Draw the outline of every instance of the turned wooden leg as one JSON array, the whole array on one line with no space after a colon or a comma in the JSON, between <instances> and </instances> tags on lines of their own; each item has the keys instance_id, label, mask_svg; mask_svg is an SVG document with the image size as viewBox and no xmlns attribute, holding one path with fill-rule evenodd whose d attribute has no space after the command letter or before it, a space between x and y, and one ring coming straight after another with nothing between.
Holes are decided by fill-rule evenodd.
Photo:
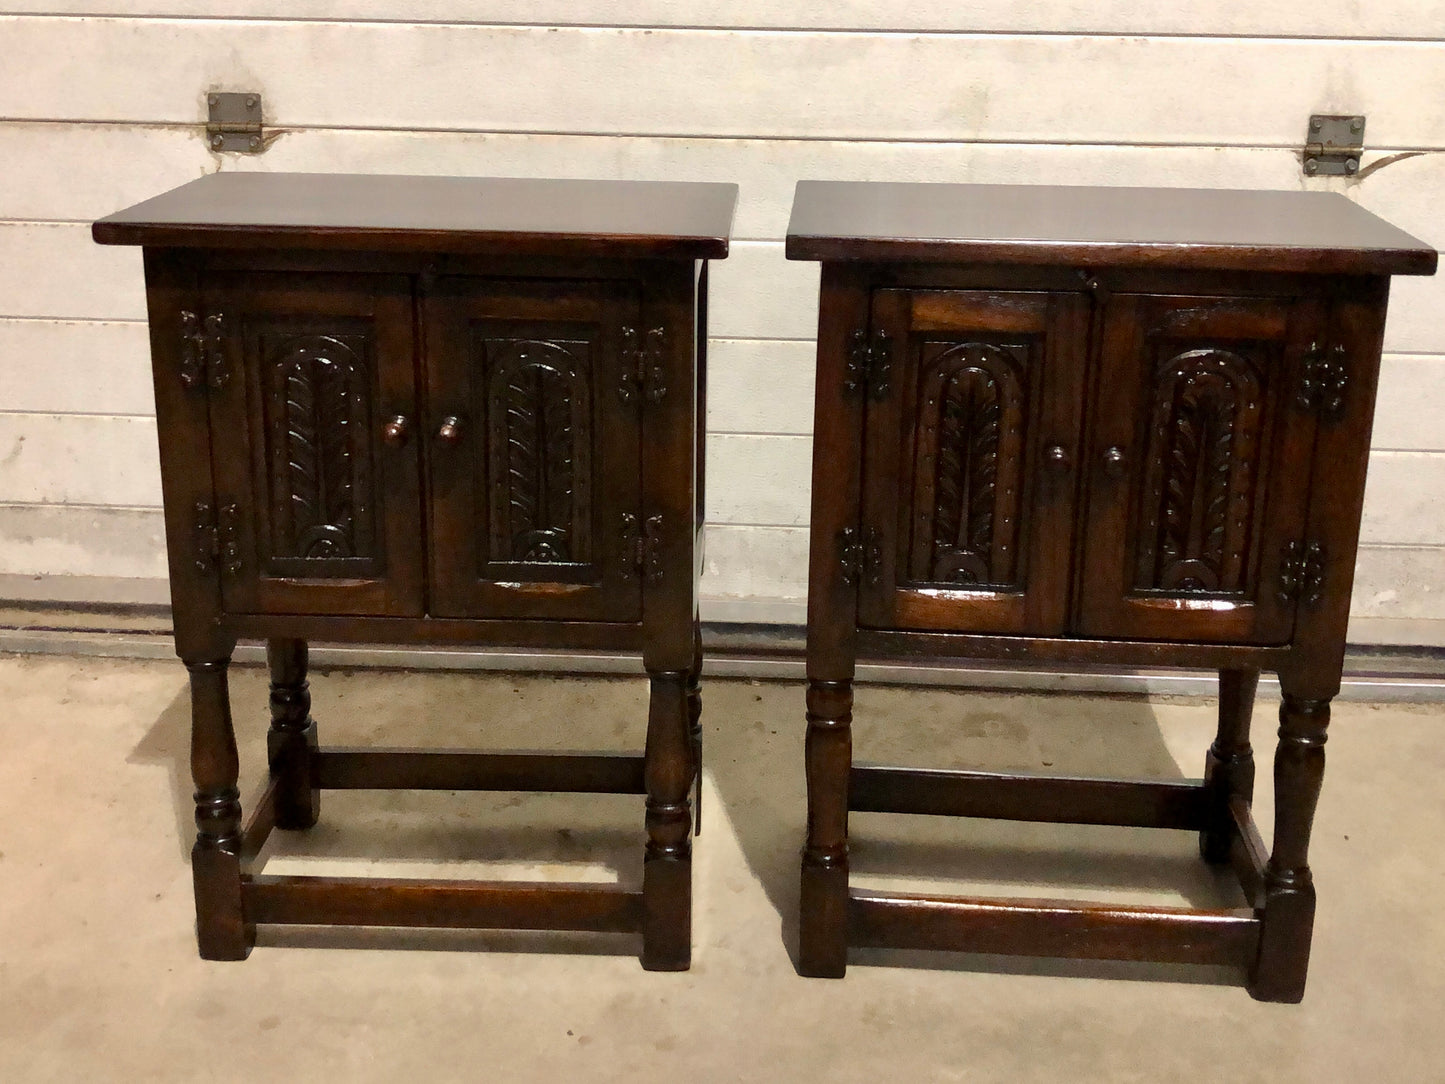
<instances>
[{"instance_id":1,"label":"turned wooden leg","mask_svg":"<svg viewBox=\"0 0 1445 1084\"><path fill-rule=\"evenodd\" d=\"M312 827L318 820L320 792L314 785L314 756L318 748L316 724L310 715L311 698L307 679L308 647L305 640L274 638L268 641L267 654L271 677L270 694L271 725L268 735L268 756L271 774L278 779L275 810L275 826L282 829L304 829Z\"/></svg>"},{"instance_id":2,"label":"turned wooden leg","mask_svg":"<svg viewBox=\"0 0 1445 1084\"><path fill-rule=\"evenodd\" d=\"M700 682L703 659L700 621L695 618L693 633L693 663L688 673L687 694L690 741L693 761L694 779L694 836L700 835L702 827L702 804L703 734L701 721L702 705Z\"/></svg>"},{"instance_id":3,"label":"turned wooden leg","mask_svg":"<svg viewBox=\"0 0 1445 1084\"><path fill-rule=\"evenodd\" d=\"M1252 802L1255 774L1253 752L1249 741L1250 724L1259 675L1257 669L1219 671L1219 713L1217 735L1207 754L1204 774L1205 784L1209 792L1210 825L1200 833L1200 852L1211 864L1228 862L1233 835L1229 803L1236 796Z\"/></svg>"},{"instance_id":4,"label":"turned wooden leg","mask_svg":"<svg viewBox=\"0 0 1445 1084\"><path fill-rule=\"evenodd\" d=\"M693 760L689 734L688 675L685 671L650 671L651 692L645 754L646 824L648 837L644 864L643 899L644 908L642 964L647 971L686 970L690 964L691 926L691 814L689 805Z\"/></svg>"},{"instance_id":5,"label":"turned wooden leg","mask_svg":"<svg viewBox=\"0 0 1445 1084\"><path fill-rule=\"evenodd\" d=\"M1324 772L1326 731L1330 716L1330 701L1297 698L1286 691L1281 704L1279 739L1274 765L1274 779L1276 812L1273 848L1264 879L1264 909L1259 951L1250 979L1249 992L1259 1000L1295 1003L1302 999L1306 980L1315 907L1315 892L1308 863L1308 845Z\"/></svg>"},{"instance_id":6,"label":"turned wooden leg","mask_svg":"<svg viewBox=\"0 0 1445 1084\"><path fill-rule=\"evenodd\" d=\"M192 697L192 732L191 765L195 787L195 819L198 831L192 858L199 950L202 958L211 960L243 960L254 943L254 927L246 923L242 905L240 859L242 811L237 787L239 764L229 704L226 659L187 663Z\"/></svg>"},{"instance_id":7,"label":"turned wooden leg","mask_svg":"<svg viewBox=\"0 0 1445 1084\"><path fill-rule=\"evenodd\" d=\"M843 977L846 971L847 949L848 864L847 822L848 818L848 784L851 762L852 682L810 680L807 695L807 731L805 755L808 802L807 838L802 861L799 971L807 977Z\"/></svg>"}]
</instances>

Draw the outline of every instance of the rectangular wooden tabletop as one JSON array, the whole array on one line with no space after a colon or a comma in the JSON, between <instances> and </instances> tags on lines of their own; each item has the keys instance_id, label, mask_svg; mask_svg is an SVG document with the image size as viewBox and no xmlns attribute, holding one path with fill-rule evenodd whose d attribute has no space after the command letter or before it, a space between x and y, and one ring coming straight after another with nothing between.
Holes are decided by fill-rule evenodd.
<instances>
[{"instance_id":1,"label":"rectangular wooden tabletop","mask_svg":"<svg viewBox=\"0 0 1445 1084\"><path fill-rule=\"evenodd\" d=\"M209 175L95 222L92 233L98 243L185 247L268 247L397 250L666 258L720 258L726 256L738 186L720 183L228 172Z\"/></svg>"},{"instance_id":2,"label":"rectangular wooden tabletop","mask_svg":"<svg viewBox=\"0 0 1445 1084\"><path fill-rule=\"evenodd\" d=\"M1082 267L1166 267L1198 269L1381 274L1432 274L1436 266L1436 250L1336 193L1310 192L917 183L799 181L785 245L788 259L1038 264L1074 263Z\"/></svg>"}]
</instances>

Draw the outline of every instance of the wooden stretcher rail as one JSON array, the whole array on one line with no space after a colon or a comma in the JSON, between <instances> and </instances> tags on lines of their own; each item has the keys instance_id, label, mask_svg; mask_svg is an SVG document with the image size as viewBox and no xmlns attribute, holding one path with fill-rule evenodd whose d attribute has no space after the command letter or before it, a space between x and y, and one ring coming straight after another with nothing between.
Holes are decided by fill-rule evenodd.
<instances>
[{"instance_id":1,"label":"wooden stretcher rail","mask_svg":"<svg viewBox=\"0 0 1445 1084\"><path fill-rule=\"evenodd\" d=\"M645 794L643 755L627 754L486 753L451 750L334 748L319 751L315 756L317 784L321 789L392 789Z\"/></svg>"},{"instance_id":2,"label":"wooden stretcher rail","mask_svg":"<svg viewBox=\"0 0 1445 1084\"><path fill-rule=\"evenodd\" d=\"M617 932L633 932L641 929L642 893L610 885L502 882L426 881L420 880L258 876L242 882L243 906L248 921L260 924L281 924Z\"/></svg>"},{"instance_id":3,"label":"wooden stretcher rail","mask_svg":"<svg viewBox=\"0 0 1445 1084\"><path fill-rule=\"evenodd\" d=\"M1230 850L1230 860L1245 895L1251 906L1262 906L1264 879L1269 853L1253 820L1250 804L1240 797L1234 797L1228 805L1234 834Z\"/></svg>"},{"instance_id":4,"label":"wooden stretcher rail","mask_svg":"<svg viewBox=\"0 0 1445 1084\"><path fill-rule=\"evenodd\" d=\"M1252 910L1204 910L1126 906L1054 900L982 899L853 892L848 905L849 943L858 946L960 951L976 953L1201 964L1246 965L1252 960L1258 941L1260 923Z\"/></svg>"},{"instance_id":5,"label":"wooden stretcher rail","mask_svg":"<svg viewBox=\"0 0 1445 1084\"><path fill-rule=\"evenodd\" d=\"M848 809L860 812L884 812L986 818L1010 820L1199 830L1208 824L1208 799L1200 780L1142 781L855 765L849 776Z\"/></svg>"}]
</instances>

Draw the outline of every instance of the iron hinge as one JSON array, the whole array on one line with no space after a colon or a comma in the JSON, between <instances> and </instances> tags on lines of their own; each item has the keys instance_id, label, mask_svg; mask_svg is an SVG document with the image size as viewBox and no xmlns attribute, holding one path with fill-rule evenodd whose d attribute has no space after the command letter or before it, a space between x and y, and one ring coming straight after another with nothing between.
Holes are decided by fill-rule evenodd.
<instances>
[{"instance_id":1,"label":"iron hinge","mask_svg":"<svg viewBox=\"0 0 1445 1084\"><path fill-rule=\"evenodd\" d=\"M209 501L201 500L194 504L194 567L199 573L207 574L213 571L220 551L216 519L213 506Z\"/></svg>"},{"instance_id":2,"label":"iron hinge","mask_svg":"<svg viewBox=\"0 0 1445 1084\"><path fill-rule=\"evenodd\" d=\"M202 318L195 312L184 310L180 313L182 332L180 378L182 385L188 389L196 389L206 385L219 390L225 386L229 377L223 346L225 319L222 313L215 313Z\"/></svg>"},{"instance_id":3,"label":"iron hinge","mask_svg":"<svg viewBox=\"0 0 1445 1084\"><path fill-rule=\"evenodd\" d=\"M207 95L208 117L205 132L208 146L216 152L259 153L265 150L267 143L263 129L261 95L254 92L212 92Z\"/></svg>"},{"instance_id":4,"label":"iron hinge","mask_svg":"<svg viewBox=\"0 0 1445 1084\"><path fill-rule=\"evenodd\" d=\"M1353 175L1359 172L1366 118L1362 115L1311 115L1302 158L1304 174L1312 176L1337 175Z\"/></svg>"},{"instance_id":5,"label":"iron hinge","mask_svg":"<svg viewBox=\"0 0 1445 1084\"><path fill-rule=\"evenodd\" d=\"M240 552L238 521L238 509L236 503L228 503L220 506L217 521L218 545L218 555L223 573L234 576L241 571L242 563Z\"/></svg>"},{"instance_id":6,"label":"iron hinge","mask_svg":"<svg viewBox=\"0 0 1445 1084\"><path fill-rule=\"evenodd\" d=\"M659 584L663 578L664 565L662 551L662 538L663 518L661 514L654 514L641 521L637 515L625 512L621 518L622 563L621 572L623 579L630 580L640 575L648 584Z\"/></svg>"},{"instance_id":7,"label":"iron hinge","mask_svg":"<svg viewBox=\"0 0 1445 1084\"><path fill-rule=\"evenodd\" d=\"M1285 546L1281 564L1278 596L1281 602L1288 603L1296 602L1306 605L1316 605L1321 600L1324 580L1324 550L1320 543L1291 541Z\"/></svg>"},{"instance_id":8,"label":"iron hinge","mask_svg":"<svg viewBox=\"0 0 1445 1084\"><path fill-rule=\"evenodd\" d=\"M642 334L636 327L626 326L622 329L623 345L623 374L617 391L622 402L630 404L642 398L654 403L659 402L666 396L665 341L664 327L653 327Z\"/></svg>"},{"instance_id":9,"label":"iron hinge","mask_svg":"<svg viewBox=\"0 0 1445 1084\"><path fill-rule=\"evenodd\" d=\"M844 584L851 586L861 583L877 587L881 580L882 548L881 534L876 528L870 527L862 529L847 527L840 531L837 538L839 571Z\"/></svg>"},{"instance_id":10,"label":"iron hinge","mask_svg":"<svg viewBox=\"0 0 1445 1084\"><path fill-rule=\"evenodd\" d=\"M886 331L878 330L871 335L864 329L859 328L852 333L847 356L844 388L847 393L866 393L868 397L876 401L884 399L891 389L892 340Z\"/></svg>"},{"instance_id":11,"label":"iron hinge","mask_svg":"<svg viewBox=\"0 0 1445 1084\"><path fill-rule=\"evenodd\" d=\"M1348 384L1347 355L1344 346L1338 344L1326 350L1317 343L1311 343L1304 358L1300 386L1296 401L1301 409L1314 412L1327 419L1334 419L1343 413L1345 402L1345 392Z\"/></svg>"}]
</instances>

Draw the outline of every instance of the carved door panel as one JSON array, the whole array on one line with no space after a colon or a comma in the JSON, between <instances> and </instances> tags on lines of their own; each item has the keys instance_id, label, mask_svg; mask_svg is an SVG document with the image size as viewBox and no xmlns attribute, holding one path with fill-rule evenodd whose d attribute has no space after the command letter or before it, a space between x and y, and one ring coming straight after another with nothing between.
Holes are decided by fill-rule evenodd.
<instances>
[{"instance_id":1,"label":"carved door panel","mask_svg":"<svg viewBox=\"0 0 1445 1084\"><path fill-rule=\"evenodd\" d=\"M311 613L418 616L423 612L420 471L414 425L416 395L411 281L403 276L238 273L209 275L203 284L205 314L198 314L194 355L207 357L216 504L200 529L214 540L225 608L234 612Z\"/></svg>"},{"instance_id":2,"label":"carved door panel","mask_svg":"<svg viewBox=\"0 0 1445 1084\"><path fill-rule=\"evenodd\" d=\"M1285 643L1293 633L1294 603L1281 596L1281 564L1304 534L1315 416L1297 403L1304 363L1324 334L1323 305L1310 300L1115 295L1103 321L1100 370L1091 419L1088 511L1079 592L1079 632L1095 636Z\"/></svg>"},{"instance_id":3,"label":"carved door panel","mask_svg":"<svg viewBox=\"0 0 1445 1084\"><path fill-rule=\"evenodd\" d=\"M1089 302L1082 294L962 291L880 290L873 294L871 333L858 352L858 370L871 370L859 394L866 395L862 530L848 545L860 584L860 621L873 627L1046 634L1062 633L1066 620L1078 439L1089 327Z\"/></svg>"},{"instance_id":4,"label":"carved door panel","mask_svg":"<svg viewBox=\"0 0 1445 1084\"><path fill-rule=\"evenodd\" d=\"M429 289L423 304L427 372L433 590L430 611L438 616L633 621L641 619L640 564L645 556L647 526L640 509L640 397L634 378L642 355L636 337L640 307L638 288L626 282L486 279L444 276Z\"/></svg>"}]
</instances>

